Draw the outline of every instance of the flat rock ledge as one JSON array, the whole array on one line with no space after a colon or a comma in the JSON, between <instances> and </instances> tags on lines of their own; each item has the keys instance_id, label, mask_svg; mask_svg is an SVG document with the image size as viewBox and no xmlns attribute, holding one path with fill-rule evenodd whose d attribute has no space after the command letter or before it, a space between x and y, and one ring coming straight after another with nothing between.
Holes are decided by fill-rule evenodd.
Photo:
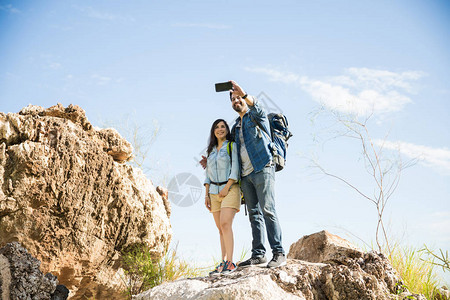
<instances>
[{"instance_id":1,"label":"flat rock ledge","mask_svg":"<svg viewBox=\"0 0 450 300\"><path fill-rule=\"evenodd\" d=\"M254 267L239 269L231 274L215 277L202 277L183 279L163 284L134 297L135 300L158 299L196 299L200 300L219 299L280 299L331 300L345 299L349 300L380 299L427 299L422 295L416 295L404 290L402 282L388 261L382 254L374 252L362 252L345 240L335 235L323 231L302 238L291 246L286 265L279 268L273 269Z\"/></svg>"}]
</instances>

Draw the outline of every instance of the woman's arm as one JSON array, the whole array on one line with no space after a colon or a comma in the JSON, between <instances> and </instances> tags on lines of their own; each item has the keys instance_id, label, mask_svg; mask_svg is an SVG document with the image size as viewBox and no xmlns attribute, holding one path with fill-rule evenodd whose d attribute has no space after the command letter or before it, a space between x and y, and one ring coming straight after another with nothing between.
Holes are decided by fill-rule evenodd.
<instances>
[{"instance_id":1,"label":"woman's arm","mask_svg":"<svg viewBox=\"0 0 450 300\"><path fill-rule=\"evenodd\" d=\"M237 181L233 179L229 179L227 183L224 187L219 193L219 197L226 197L228 194L229 190L231 187L231 186Z\"/></svg>"},{"instance_id":2,"label":"woman's arm","mask_svg":"<svg viewBox=\"0 0 450 300\"><path fill-rule=\"evenodd\" d=\"M204 185L208 185L208 190L209 188L209 184L210 186L211 181L208 174L208 169L209 171L207 164L207 160L205 157L205 178Z\"/></svg>"},{"instance_id":3,"label":"woman's arm","mask_svg":"<svg viewBox=\"0 0 450 300\"><path fill-rule=\"evenodd\" d=\"M209 195L209 190L210 184L206 184L206 183L204 184L205 188L205 205L208 210L211 211L211 201Z\"/></svg>"},{"instance_id":4,"label":"woman's arm","mask_svg":"<svg viewBox=\"0 0 450 300\"><path fill-rule=\"evenodd\" d=\"M224 188L219 192L219 196L222 197L228 196L227 195L231 186L239 180L240 169L239 168L239 162L237 148L236 143L233 143L232 152L231 154L232 156L231 170L229 178Z\"/></svg>"}]
</instances>

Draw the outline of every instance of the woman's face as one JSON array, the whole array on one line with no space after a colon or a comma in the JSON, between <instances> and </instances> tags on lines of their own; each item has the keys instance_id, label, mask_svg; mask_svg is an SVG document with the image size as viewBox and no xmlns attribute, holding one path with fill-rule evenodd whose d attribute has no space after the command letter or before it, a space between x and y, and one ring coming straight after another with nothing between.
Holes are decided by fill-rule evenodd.
<instances>
[{"instance_id":1,"label":"woman's face","mask_svg":"<svg viewBox=\"0 0 450 300\"><path fill-rule=\"evenodd\" d=\"M222 121L220 121L216 126L214 130L215 137L219 140L223 140L226 139L226 136L228 133L225 123Z\"/></svg>"}]
</instances>

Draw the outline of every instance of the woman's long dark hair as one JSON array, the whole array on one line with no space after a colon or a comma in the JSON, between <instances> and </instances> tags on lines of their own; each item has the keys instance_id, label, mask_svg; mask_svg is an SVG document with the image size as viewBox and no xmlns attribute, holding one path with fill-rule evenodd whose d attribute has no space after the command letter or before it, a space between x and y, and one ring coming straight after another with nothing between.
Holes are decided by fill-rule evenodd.
<instances>
[{"instance_id":1,"label":"woman's long dark hair","mask_svg":"<svg viewBox=\"0 0 450 300\"><path fill-rule=\"evenodd\" d=\"M223 122L225 124L227 131L226 139L229 141L231 140L231 135L229 127L226 121L222 119L217 119L212 125L210 132L209 142L208 145L207 151L207 155L208 157L214 147L218 145L218 141L214 133L216 127L218 123Z\"/></svg>"}]
</instances>

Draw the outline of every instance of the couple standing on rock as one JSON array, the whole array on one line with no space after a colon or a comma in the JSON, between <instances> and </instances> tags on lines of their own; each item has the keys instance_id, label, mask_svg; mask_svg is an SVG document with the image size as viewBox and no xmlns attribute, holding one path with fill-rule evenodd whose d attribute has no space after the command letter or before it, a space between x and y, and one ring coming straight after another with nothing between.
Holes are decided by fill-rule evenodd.
<instances>
[{"instance_id":1,"label":"couple standing on rock","mask_svg":"<svg viewBox=\"0 0 450 300\"><path fill-rule=\"evenodd\" d=\"M203 157L201 164L206 170L206 177L204 185L206 189L205 204L207 208L213 215L215 223L219 231L222 256L222 262L209 275L226 274L232 272L238 268L252 266L264 266L267 262L265 255L266 250L264 246L265 236L264 227L266 229L273 256L267 267L272 268L278 267L286 264L285 252L282 246L282 238L281 229L275 209L274 189L275 185L275 168L271 151L269 146L271 142L269 136L260 131L270 132L270 125L266 113L256 98L247 94L236 82L231 81L233 87L230 93L230 98L233 109L239 114L231 131L226 121L222 119L216 120L211 127L209 143L207 151L207 158ZM241 189L244 196L248 211L252 230L252 254L250 258L236 265L233 261L233 253L234 243L232 225L235 214L240 211L241 199ZM238 184L240 179L240 189Z\"/></svg>"}]
</instances>

